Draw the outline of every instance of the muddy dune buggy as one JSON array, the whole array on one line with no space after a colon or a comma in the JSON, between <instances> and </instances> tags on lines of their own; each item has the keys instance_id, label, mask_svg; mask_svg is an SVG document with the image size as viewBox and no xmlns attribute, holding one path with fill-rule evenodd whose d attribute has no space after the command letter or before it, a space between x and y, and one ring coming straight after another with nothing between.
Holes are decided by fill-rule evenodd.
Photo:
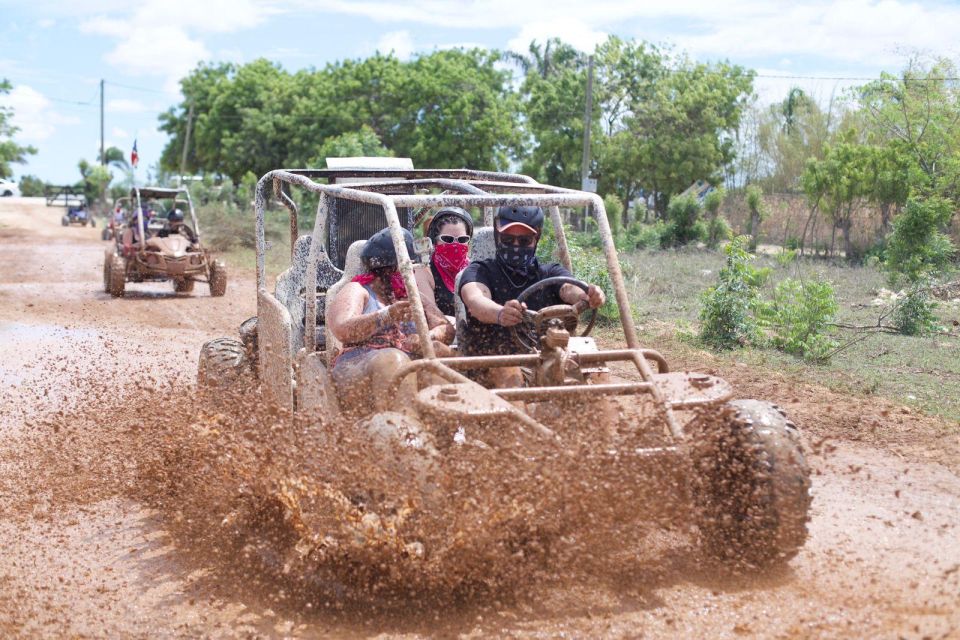
<instances>
[{"instance_id":1,"label":"muddy dune buggy","mask_svg":"<svg viewBox=\"0 0 960 640\"><path fill-rule=\"evenodd\" d=\"M66 213L61 217L61 225L65 227L74 224L95 227L95 220L82 202L76 206L69 206Z\"/></svg>"},{"instance_id":2,"label":"muddy dune buggy","mask_svg":"<svg viewBox=\"0 0 960 640\"><path fill-rule=\"evenodd\" d=\"M640 345L602 198L593 194L540 184L526 176L465 170L276 170L260 178L257 193L257 316L241 325L241 339L221 338L206 343L201 350L197 383L206 388L258 384L267 400L290 411L319 411L330 420L349 420L371 437L430 451L431 461L457 455L459 438L482 440L509 429L542 439L545 448L561 445L572 429L592 429L610 457L644 470L643 479L662 479L643 489L647 499L634 513L656 513L659 505L678 502L688 506L708 555L756 568L787 562L805 543L810 505L810 477L796 428L776 405L756 400L736 400L730 384L710 374L671 370L664 356ZM401 229L413 227L417 210L456 205L483 215L484 226L477 228L470 249L471 260L494 255L492 226L495 210L502 205L536 205L544 208L554 232L559 262L572 269L560 208L587 208L597 220L626 347L603 351L589 335L592 321L578 335L580 308L564 304L527 313L534 340L519 340L515 355L436 358ZM328 369L339 345L325 326L324 315L342 287L360 272L359 250L366 238L383 228L390 228L424 354L396 372L388 398L396 398L402 385L414 385L414 397L386 411L367 413L338 393ZM291 265L268 287L265 265L264 210L273 197L290 212ZM572 426L562 416L589 415L598 405L612 400L627 408L643 403L653 409L638 413L626 433L591 420ZM522 387L486 389L464 373L502 366L520 366L530 373ZM320 197L313 233L296 237L298 211L290 187L302 188ZM629 367L622 376L611 377L610 364ZM424 456L411 453L410 465L423 464ZM564 280L585 289L585 282Z\"/></svg>"},{"instance_id":3,"label":"muddy dune buggy","mask_svg":"<svg viewBox=\"0 0 960 640\"><path fill-rule=\"evenodd\" d=\"M190 293L196 282L208 282L211 296L224 296L227 284L227 273L224 263L213 259L210 253L201 243L199 229L190 194L186 188L173 189L152 187L136 188L131 190L130 201L134 208L124 229L117 229L112 246L104 252L103 289L115 297L123 296L127 282L171 282L176 293ZM176 208L182 208L189 212L190 225L184 233L172 233L166 215ZM128 228L133 232L134 243L126 252L122 237ZM159 216L148 221L145 216L136 213L155 207Z\"/></svg>"}]
</instances>

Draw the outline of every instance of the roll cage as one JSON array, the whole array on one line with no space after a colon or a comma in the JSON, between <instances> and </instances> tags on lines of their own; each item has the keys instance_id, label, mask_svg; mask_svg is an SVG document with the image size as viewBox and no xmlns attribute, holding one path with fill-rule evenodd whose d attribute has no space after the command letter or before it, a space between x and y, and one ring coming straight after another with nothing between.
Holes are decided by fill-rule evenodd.
<instances>
[{"instance_id":1,"label":"roll cage","mask_svg":"<svg viewBox=\"0 0 960 640\"><path fill-rule=\"evenodd\" d=\"M465 380L459 370L503 366L528 366L538 356L525 354L501 356L438 358L434 351L411 260L401 230L411 225L402 223L397 210L451 206L483 208L485 226L492 226L495 212L499 206L540 206L547 210L553 228L561 263L571 270L570 254L559 207L586 207L595 215L627 349L597 353L586 358L595 363L620 360L634 363L643 382L579 387L492 390L505 399L543 399L582 393L619 395L649 392L663 408L670 431L677 437L683 437L662 390L656 382L649 361L657 362L660 373L666 372L666 362L658 353L640 347L619 261L603 201L598 195L544 184L520 174L468 170L312 169L271 170L258 181L255 197L257 264L258 316L275 315L268 297L265 267L266 242L264 213L272 196L289 210L291 257L298 234L298 206L290 195L290 187L299 187L318 196L317 212L307 261L305 291L316 291L318 264L322 253L328 250L331 226L341 223L335 218L338 201L360 203L381 208L398 257L399 269L408 291L414 320L423 350L423 360L412 362L402 376L426 369L452 382ZM305 298L304 350L307 354L317 351L317 296L308 294ZM352 179L347 186L336 182L343 178ZM273 349L281 345L268 346L261 340L261 348Z\"/></svg>"},{"instance_id":2,"label":"roll cage","mask_svg":"<svg viewBox=\"0 0 960 640\"><path fill-rule=\"evenodd\" d=\"M129 198L136 204L132 216L138 226L140 251L144 251L146 239L143 223L142 208L143 200L170 200L175 207L178 203L186 203L198 244L200 240L200 231L190 193L186 187L174 188L148 187L132 187Z\"/></svg>"}]
</instances>

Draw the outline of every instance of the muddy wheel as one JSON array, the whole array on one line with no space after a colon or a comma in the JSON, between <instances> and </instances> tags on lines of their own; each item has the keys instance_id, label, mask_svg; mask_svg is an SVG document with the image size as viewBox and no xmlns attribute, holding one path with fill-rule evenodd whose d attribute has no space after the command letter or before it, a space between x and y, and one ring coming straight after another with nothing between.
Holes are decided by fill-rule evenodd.
<instances>
[{"instance_id":1,"label":"muddy wheel","mask_svg":"<svg viewBox=\"0 0 960 640\"><path fill-rule=\"evenodd\" d=\"M109 267L109 283L108 292L114 297L120 297L124 295L126 278L125 268L125 264L123 260L120 256L114 256Z\"/></svg>"},{"instance_id":2,"label":"muddy wheel","mask_svg":"<svg viewBox=\"0 0 960 640\"><path fill-rule=\"evenodd\" d=\"M701 417L694 426L693 435L699 442L695 458L693 494L698 513L701 538L706 551L720 560L745 567L758 568L784 564L795 556L806 540L810 505L810 472L802 451L796 427L776 405L755 400L740 400L725 405L719 413Z\"/></svg>"},{"instance_id":3,"label":"muddy wheel","mask_svg":"<svg viewBox=\"0 0 960 640\"><path fill-rule=\"evenodd\" d=\"M174 291L177 293L189 293L193 291L194 287L195 281L188 279L175 279L171 282L173 282Z\"/></svg>"},{"instance_id":4,"label":"muddy wheel","mask_svg":"<svg viewBox=\"0 0 960 640\"><path fill-rule=\"evenodd\" d=\"M230 338L218 338L207 342L201 348L198 366L198 386L209 388L225 388L233 385L252 370L243 343L238 340Z\"/></svg>"},{"instance_id":5,"label":"muddy wheel","mask_svg":"<svg viewBox=\"0 0 960 640\"><path fill-rule=\"evenodd\" d=\"M61 219L61 223L63 227L69 226L70 222L68 217L64 215Z\"/></svg>"},{"instance_id":6,"label":"muddy wheel","mask_svg":"<svg viewBox=\"0 0 960 640\"><path fill-rule=\"evenodd\" d=\"M225 294L227 286L227 272L224 264L218 261L213 263L210 272L210 278L209 283L211 296L215 297L219 297Z\"/></svg>"},{"instance_id":7,"label":"muddy wheel","mask_svg":"<svg viewBox=\"0 0 960 640\"><path fill-rule=\"evenodd\" d=\"M108 293L110 292L111 276L111 259L105 259L103 266L103 282L104 292Z\"/></svg>"},{"instance_id":8,"label":"muddy wheel","mask_svg":"<svg viewBox=\"0 0 960 640\"><path fill-rule=\"evenodd\" d=\"M111 239L111 232L109 228L105 227L101 232L101 238L104 242Z\"/></svg>"},{"instance_id":9,"label":"muddy wheel","mask_svg":"<svg viewBox=\"0 0 960 640\"><path fill-rule=\"evenodd\" d=\"M89 223L92 229L96 227L95 219L91 218L90 217Z\"/></svg>"}]
</instances>

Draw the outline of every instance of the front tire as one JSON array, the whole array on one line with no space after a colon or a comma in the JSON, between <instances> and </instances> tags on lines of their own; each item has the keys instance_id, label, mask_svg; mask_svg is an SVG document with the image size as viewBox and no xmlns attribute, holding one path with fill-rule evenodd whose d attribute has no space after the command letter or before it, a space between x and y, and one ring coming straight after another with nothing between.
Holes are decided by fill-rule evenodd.
<instances>
[{"instance_id":1,"label":"front tire","mask_svg":"<svg viewBox=\"0 0 960 640\"><path fill-rule=\"evenodd\" d=\"M698 512L701 538L706 552L722 561L751 568L760 568L785 564L796 555L806 540L810 506L810 471L802 451L798 429L776 405L756 400L742 400L728 403L717 413L701 415L694 425L694 432L700 440L695 456L693 495Z\"/></svg>"},{"instance_id":2,"label":"front tire","mask_svg":"<svg viewBox=\"0 0 960 640\"><path fill-rule=\"evenodd\" d=\"M227 274L225 265L221 262L215 261L211 267L209 283L210 291L210 295L214 297L220 297L226 294L227 282Z\"/></svg>"},{"instance_id":3,"label":"front tire","mask_svg":"<svg viewBox=\"0 0 960 640\"><path fill-rule=\"evenodd\" d=\"M210 389L223 389L234 385L252 371L244 344L238 340L230 338L218 338L202 344L198 365L198 386Z\"/></svg>"},{"instance_id":4,"label":"front tire","mask_svg":"<svg viewBox=\"0 0 960 640\"><path fill-rule=\"evenodd\" d=\"M120 297L124 295L126 278L126 267L123 259L119 256L114 256L111 262L109 272L110 281L109 284L109 293L114 297Z\"/></svg>"},{"instance_id":5,"label":"front tire","mask_svg":"<svg viewBox=\"0 0 960 640\"><path fill-rule=\"evenodd\" d=\"M70 222L68 217L67 216L63 216L61 220L61 223L63 227L69 226Z\"/></svg>"},{"instance_id":6,"label":"front tire","mask_svg":"<svg viewBox=\"0 0 960 640\"><path fill-rule=\"evenodd\" d=\"M189 293L193 291L194 287L195 281L191 279L174 279L173 282L174 291L177 293Z\"/></svg>"}]
</instances>

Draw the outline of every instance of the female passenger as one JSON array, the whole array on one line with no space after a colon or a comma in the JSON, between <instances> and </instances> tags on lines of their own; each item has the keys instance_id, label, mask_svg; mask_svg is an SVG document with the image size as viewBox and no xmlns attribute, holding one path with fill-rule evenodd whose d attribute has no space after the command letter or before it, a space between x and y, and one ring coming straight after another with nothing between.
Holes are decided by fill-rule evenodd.
<instances>
[{"instance_id":1,"label":"female passenger","mask_svg":"<svg viewBox=\"0 0 960 640\"><path fill-rule=\"evenodd\" d=\"M446 207L437 212L431 220L427 229L427 236L431 239L434 249L428 268L421 268L416 271L416 276L421 298L427 315L431 319L446 316L448 325L443 340L448 343L452 341L454 332L452 319L455 315L454 290L457 275L469 265L468 255L469 243L473 234L473 220L468 212L458 207Z\"/></svg>"}]
</instances>

